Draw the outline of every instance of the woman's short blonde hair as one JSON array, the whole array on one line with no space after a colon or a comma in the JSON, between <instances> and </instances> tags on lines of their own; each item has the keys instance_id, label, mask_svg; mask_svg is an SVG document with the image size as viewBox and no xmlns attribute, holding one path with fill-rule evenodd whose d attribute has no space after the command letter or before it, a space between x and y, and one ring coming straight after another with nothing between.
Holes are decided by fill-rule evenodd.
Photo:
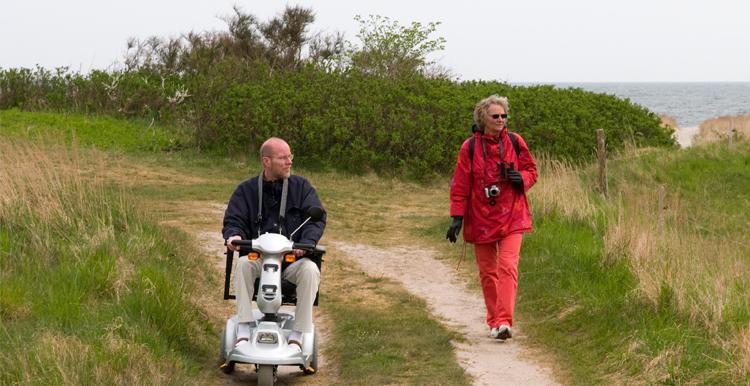
<instances>
[{"instance_id":1,"label":"woman's short blonde hair","mask_svg":"<svg viewBox=\"0 0 750 386\"><path fill-rule=\"evenodd\" d=\"M486 98L479 101L476 105L474 111L474 122L480 130L484 131L484 119L490 106L493 105L498 105L502 106L507 114L509 113L509 103L507 97L503 97L493 94Z\"/></svg>"}]
</instances>

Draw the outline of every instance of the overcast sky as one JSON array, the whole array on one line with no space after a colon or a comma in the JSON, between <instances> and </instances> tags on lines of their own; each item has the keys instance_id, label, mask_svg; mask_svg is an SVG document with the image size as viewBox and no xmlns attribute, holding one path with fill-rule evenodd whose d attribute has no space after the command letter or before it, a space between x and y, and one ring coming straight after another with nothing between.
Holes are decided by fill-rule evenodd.
<instances>
[{"instance_id":1,"label":"overcast sky","mask_svg":"<svg viewBox=\"0 0 750 386\"><path fill-rule=\"evenodd\" d=\"M405 25L413 21L442 23L435 35L447 39L446 49L438 54L438 61L462 79L483 79L516 82L683 81L750 81L750 0L634 0L617 2L597 0L430 1L402 0L357 1L352 0L311 1L229 0L135 0L121 1L85 0L3 0L0 9L0 68L68 66L75 70L105 69L122 58L128 37L145 38L149 36L173 37L189 31L223 30L226 26L221 17L231 14L234 4L264 21L280 12L286 4L312 7L317 16L310 32L344 32L347 39L357 43L355 15L377 14L393 18Z\"/></svg>"}]
</instances>

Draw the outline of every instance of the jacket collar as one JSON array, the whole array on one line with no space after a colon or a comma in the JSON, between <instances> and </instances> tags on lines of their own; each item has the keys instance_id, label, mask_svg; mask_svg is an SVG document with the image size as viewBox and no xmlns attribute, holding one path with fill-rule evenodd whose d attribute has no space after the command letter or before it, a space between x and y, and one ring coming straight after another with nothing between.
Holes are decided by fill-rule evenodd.
<instances>
[{"instance_id":1,"label":"jacket collar","mask_svg":"<svg viewBox=\"0 0 750 386\"><path fill-rule=\"evenodd\" d=\"M508 135L507 133L508 131L507 126L500 131L498 135L492 135L480 132L478 133L481 139L482 138L483 138L488 141L493 142L498 142L500 138L504 138Z\"/></svg>"}]
</instances>

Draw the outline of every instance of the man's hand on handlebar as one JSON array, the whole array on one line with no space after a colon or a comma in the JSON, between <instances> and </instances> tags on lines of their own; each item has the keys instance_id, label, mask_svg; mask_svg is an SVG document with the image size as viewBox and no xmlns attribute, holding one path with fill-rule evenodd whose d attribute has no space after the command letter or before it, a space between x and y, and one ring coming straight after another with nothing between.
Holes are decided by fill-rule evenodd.
<instances>
[{"instance_id":1,"label":"man's hand on handlebar","mask_svg":"<svg viewBox=\"0 0 750 386\"><path fill-rule=\"evenodd\" d=\"M293 252L294 253L296 257L300 257L304 255L307 252L304 250L298 249L294 249Z\"/></svg>"},{"instance_id":2,"label":"man's hand on handlebar","mask_svg":"<svg viewBox=\"0 0 750 386\"><path fill-rule=\"evenodd\" d=\"M240 250L240 246L234 245L233 246L232 241L236 240L240 240L243 238L239 235L235 235L230 237L226 240L226 244L227 248L235 252L237 252Z\"/></svg>"}]
</instances>

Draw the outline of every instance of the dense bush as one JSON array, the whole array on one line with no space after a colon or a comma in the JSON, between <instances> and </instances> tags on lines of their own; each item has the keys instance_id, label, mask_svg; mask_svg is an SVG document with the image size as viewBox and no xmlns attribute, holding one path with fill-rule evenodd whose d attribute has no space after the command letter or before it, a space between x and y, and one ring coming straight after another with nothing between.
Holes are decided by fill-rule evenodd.
<instances>
[{"instance_id":1,"label":"dense bush","mask_svg":"<svg viewBox=\"0 0 750 386\"><path fill-rule=\"evenodd\" d=\"M443 174L452 169L460 143L469 136L473 107L478 100L494 93L509 96L511 103L510 129L522 134L534 151L572 159L591 158L595 144L595 129L605 128L610 148L621 149L625 141L633 141L641 145L672 145L671 133L659 127L658 117L641 107L608 95L597 95L578 89L559 90L549 86L517 87L495 82L473 82L455 83L447 80L411 77L394 80L363 75L355 71L344 73L326 73L310 67L292 73L277 73L268 78L232 85L220 99L211 103L214 114L208 115L198 134L203 144L218 144L237 151L254 150L268 136L277 135L288 139L302 159L311 159L326 165L337 165L356 170L371 168L380 171L396 170L418 176L433 173Z\"/></svg>"},{"instance_id":2,"label":"dense bush","mask_svg":"<svg viewBox=\"0 0 750 386\"><path fill-rule=\"evenodd\" d=\"M443 40L429 38L437 25L401 27L387 19L360 19L363 45L359 50L350 43L342 43L341 36L312 38L305 30L314 19L312 11L300 8L289 8L266 24L236 9L227 32L191 34L171 40L152 38L142 42L130 42L124 69L110 72L72 73L64 68L52 72L41 68L0 70L0 108L45 109L148 118L189 128L195 147L230 152L254 152L269 135L287 138L301 162L358 171L369 170L421 177L449 172L461 142L470 134L473 107L477 101L493 93L510 97L510 130L521 133L534 151L571 159L591 158L596 128L606 129L610 149L619 149L628 140L640 145L674 145L669 129L660 128L658 116L641 107L612 96L595 94L578 89L556 89L551 86L520 87L497 82L455 82L438 69L430 68L425 55L442 48ZM393 53L402 51L412 55L399 61ZM291 43L290 49L277 49Z\"/></svg>"}]
</instances>

